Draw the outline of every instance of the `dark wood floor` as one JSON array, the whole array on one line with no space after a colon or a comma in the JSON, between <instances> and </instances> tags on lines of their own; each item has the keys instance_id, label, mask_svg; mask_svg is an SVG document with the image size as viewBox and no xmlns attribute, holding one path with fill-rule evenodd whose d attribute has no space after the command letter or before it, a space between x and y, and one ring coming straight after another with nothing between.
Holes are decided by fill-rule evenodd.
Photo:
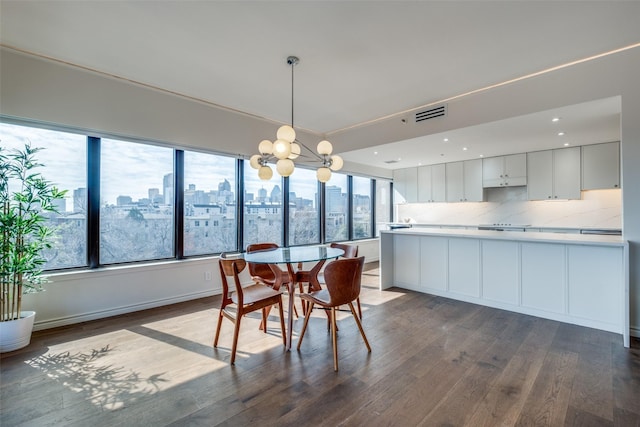
<instances>
[{"instance_id":1,"label":"dark wood floor","mask_svg":"<svg viewBox=\"0 0 640 427\"><path fill-rule=\"evenodd\" d=\"M377 291L377 269L368 269L361 299L365 310L363 324L373 350L368 354L352 319L344 312L339 321L339 373L333 371L331 343L324 314L315 311L300 352L295 350L302 319L295 321L294 350L284 352L276 317L270 318L269 335L258 331L259 318L248 318L241 334L235 368L228 365L232 325L226 321L218 350L211 348L219 298L214 297L58 329L34 333L30 347L1 356L0 426L241 426L245 425L408 426L510 426L514 425L579 426L640 426L640 341L632 340L632 349L625 349L619 335L397 289Z\"/></svg>"}]
</instances>

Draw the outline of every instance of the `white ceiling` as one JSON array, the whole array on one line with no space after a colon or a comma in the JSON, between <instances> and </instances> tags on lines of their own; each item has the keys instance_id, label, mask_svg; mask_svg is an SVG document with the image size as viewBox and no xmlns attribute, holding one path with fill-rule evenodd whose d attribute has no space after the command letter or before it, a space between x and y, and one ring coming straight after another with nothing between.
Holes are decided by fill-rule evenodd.
<instances>
[{"instance_id":1,"label":"white ceiling","mask_svg":"<svg viewBox=\"0 0 640 427\"><path fill-rule=\"evenodd\" d=\"M640 42L640 2L636 1L226 1L114 1L90 0L26 1L2 0L0 7L0 38L2 45L190 97L277 122L290 123L290 70L286 62L287 55L296 55L302 60L295 70L295 126L322 135L409 110L471 91ZM401 157L429 163L523 151L541 147L540 142L556 147L556 139L532 135L534 131L549 133L563 126L572 145L618 139L615 116L620 101L609 100L575 109L564 109L449 133L450 144L441 144L442 134L379 147L377 156L367 149L343 154L347 160L389 168L411 166L407 164L387 164L383 161ZM566 119L548 128L549 115L561 115ZM577 126L579 110L584 124L590 128ZM589 142L578 137L583 133L589 136ZM463 153L460 144L470 149Z\"/></svg>"}]
</instances>

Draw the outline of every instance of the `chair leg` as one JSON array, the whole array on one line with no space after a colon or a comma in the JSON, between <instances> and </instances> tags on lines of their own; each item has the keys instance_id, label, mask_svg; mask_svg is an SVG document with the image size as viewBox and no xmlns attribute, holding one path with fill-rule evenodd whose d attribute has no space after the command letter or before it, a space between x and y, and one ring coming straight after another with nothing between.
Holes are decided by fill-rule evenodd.
<instances>
[{"instance_id":1,"label":"chair leg","mask_svg":"<svg viewBox=\"0 0 640 427\"><path fill-rule=\"evenodd\" d=\"M278 303L280 321L281 327L281 332L284 346L286 347L287 344L286 339L286 334L284 318L284 314L282 300Z\"/></svg>"},{"instance_id":2,"label":"chair leg","mask_svg":"<svg viewBox=\"0 0 640 427\"><path fill-rule=\"evenodd\" d=\"M298 342L297 349L298 350L300 350L301 344L305 334L310 316L313 308L314 307L314 303L313 302L309 302L308 304L308 308L300 335Z\"/></svg>"},{"instance_id":3,"label":"chair leg","mask_svg":"<svg viewBox=\"0 0 640 427\"><path fill-rule=\"evenodd\" d=\"M213 345L213 347L217 347L217 344L218 342L221 329L221 325L223 320L223 315L222 313L223 309L220 309L219 314L216 331L214 340Z\"/></svg>"},{"instance_id":4,"label":"chair leg","mask_svg":"<svg viewBox=\"0 0 640 427\"><path fill-rule=\"evenodd\" d=\"M332 341L334 365L334 371L338 371L338 355L337 342L336 319L336 307L331 308Z\"/></svg>"},{"instance_id":5,"label":"chair leg","mask_svg":"<svg viewBox=\"0 0 640 427\"><path fill-rule=\"evenodd\" d=\"M301 299L301 304L303 315L306 315L307 307L306 301ZM303 294L304 292L304 287L302 282L298 282L298 285L300 294Z\"/></svg>"},{"instance_id":6,"label":"chair leg","mask_svg":"<svg viewBox=\"0 0 640 427\"><path fill-rule=\"evenodd\" d=\"M360 331L362 337L369 352L371 352L371 348L367 339L364 331L361 324L360 320L356 314L353 304L350 301L349 306L352 314L355 320Z\"/></svg>"},{"instance_id":7,"label":"chair leg","mask_svg":"<svg viewBox=\"0 0 640 427\"><path fill-rule=\"evenodd\" d=\"M266 323L263 318L259 326L259 330L264 330L265 334L267 332ZM266 316L264 317L268 318L270 311L272 306L269 306L262 310L266 310Z\"/></svg>"},{"instance_id":8,"label":"chair leg","mask_svg":"<svg viewBox=\"0 0 640 427\"><path fill-rule=\"evenodd\" d=\"M361 321L362 319L362 311L361 306L360 299L359 296L356 300L358 309L358 314Z\"/></svg>"},{"instance_id":9,"label":"chair leg","mask_svg":"<svg viewBox=\"0 0 640 427\"><path fill-rule=\"evenodd\" d=\"M242 316L238 316L235 320L235 325L233 341L232 347L230 364L233 365L235 362L236 353L240 327Z\"/></svg>"}]
</instances>

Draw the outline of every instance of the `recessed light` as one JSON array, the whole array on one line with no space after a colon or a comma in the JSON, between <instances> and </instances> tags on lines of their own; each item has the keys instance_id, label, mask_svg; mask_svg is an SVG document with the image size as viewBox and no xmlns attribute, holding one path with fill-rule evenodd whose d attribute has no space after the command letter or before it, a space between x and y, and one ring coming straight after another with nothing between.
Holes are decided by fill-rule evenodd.
<instances>
[{"instance_id":1,"label":"recessed light","mask_svg":"<svg viewBox=\"0 0 640 427\"><path fill-rule=\"evenodd\" d=\"M560 119L560 117L554 117L553 119L552 117L552 122L558 122Z\"/></svg>"},{"instance_id":2,"label":"recessed light","mask_svg":"<svg viewBox=\"0 0 640 427\"><path fill-rule=\"evenodd\" d=\"M422 166L422 163L420 162L418 162L418 166Z\"/></svg>"},{"instance_id":3,"label":"recessed light","mask_svg":"<svg viewBox=\"0 0 640 427\"><path fill-rule=\"evenodd\" d=\"M485 156L482 154L480 154L479 157L482 158Z\"/></svg>"},{"instance_id":4,"label":"recessed light","mask_svg":"<svg viewBox=\"0 0 640 427\"><path fill-rule=\"evenodd\" d=\"M467 147L463 147L463 151L467 151L469 149Z\"/></svg>"},{"instance_id":5,"label":"recessed light","mask_svg":"<svg viewBox=\"0 0 640 427\"><path fill-rule=\"evenodd\" d=\"M374 151L373 154L376 155L379 153L376 151Z\"/></svg>"},{"instance_id":6,"label":"recessed light","mask_svg":"<svg viewBox=\"0 0 640 427\"><path fill-rule=\"evenodd\" d=\"M398 158L397 160L400 161L403 159L399 157Z\"/></svg>"},{"instance_id":7,"label":"recessed light","mask_svg":"<svg viewBox=\"0 0 640 427\"><path fill-rule=\"evenodd\" d=\"M564 136L565 134L565 132L558 132L558 136Z\"/></svg>"},{"instance_id":8,"label":"recessed light","mask_svg":"<svg viewBox=\"0 0 640 427\"><path fill-rule=\"evenodd\" d=\"M569 143L564 143L564 146L568 146L571 144Z\"/></svg>"},{"instance_id":9,"label":"recessed light","mask_svg":"<svg viewBox=\"0 0 640 427\"><path fill-rule=\"evenodd\" d=\"M448 138L444 138L443 140L444 142L448 142L450 140Z\"/></svg>"}]
</instances>

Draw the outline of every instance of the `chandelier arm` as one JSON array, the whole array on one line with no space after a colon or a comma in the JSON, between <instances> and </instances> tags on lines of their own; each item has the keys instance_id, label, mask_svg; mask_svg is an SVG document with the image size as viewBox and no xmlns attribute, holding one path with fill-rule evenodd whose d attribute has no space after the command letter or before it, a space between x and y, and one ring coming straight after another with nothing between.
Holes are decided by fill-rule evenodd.
<instances>
[{"instance_id":1,"label":"chandelier arm","mask_svg":"<svg viewBox=\"0 0 640 427\"><path fill-rule=\"evenodd\" d=\"M317 159L317 160L322 161L325 159L320 155L314 151L312 150L306 145L297 139L294 141L303 147Z\"/></svg>"}]
</instances>

